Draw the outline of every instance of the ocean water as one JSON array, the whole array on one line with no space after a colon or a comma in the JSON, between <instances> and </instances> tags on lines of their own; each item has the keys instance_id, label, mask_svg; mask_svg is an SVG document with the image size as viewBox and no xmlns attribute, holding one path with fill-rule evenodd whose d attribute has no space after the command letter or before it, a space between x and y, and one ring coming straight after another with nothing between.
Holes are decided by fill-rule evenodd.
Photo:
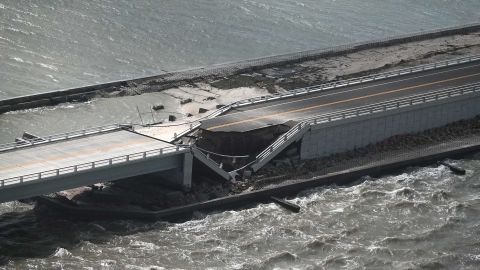
<instances>
[{"instance_id":1,"label":"ocean water","mask_svg":"<svg viewBox=\"0 0 480 270\"><path fill-rule=\"evenodd\" d=\"M5 98L110 81L159 74L164 72L309 49L313 49L407 33L480 21L480 2L476 0L370 0L362 1L340 0L240 0L236 1L214 0L179 1L161 0L93 0L87 1L57 0L53 1L1 0L0 5L0 98Z\"/></svg>"},{"instance_id":2,"label":"ocean water","mask_svg":"<svg viewBox=\"0 0 480 270\"><path fill-rule=\"evenodd\" d=\"M263 204L246 209L207 214L197 213L196 218L182 223L123 221L74 222L60 218L53 219L34 215L31 206L16 202L0 204L0 269L438 269L477 269L480 264L480 155L457 162L469 170L466 177L455 176L443 167L411 168L398 175L374 179L366 178L351 187L329 187L306 191L291 200L302 206L302 213L292 214L272 204ZM0 99L121 79L157 74L164 72L308 49L314 49L358 41L467 23L480 20L480 0L371 0L357 1L337 0L189 1L147 0L129 1L125 0L55 1L0 0ZM15 112L0 116L0 142L8 142L25 130L42 135L107 123L137 121L135 106L146 107L153 101L168 103L172 98L159 92L146 95L113 99L97 99L87 103L73 104Z\"/></svg>"},{"instance_id":3,"label":"ocean water","mask_svg":"<svg viewBox=\"0 0 480 270\"><path fill-rule=\"evenodd\" d=\"M399 174L374 179L366 177L354 185L346 187L331 186L305 191L290 201L302 206L301 213L295 214L287 211L274 204L263 204L247 208L207 214L196 212L196 218L182 223L157 222L149 223L134 221L105 221L73 222L68 220L37 217L18 203L10 203L2 205L0 217L0 261L6 269L477 269L480 264L480 155L456 162L467 170L467 176L454 176L446 167L410 168Z\"/></svg>"}]
</instances>

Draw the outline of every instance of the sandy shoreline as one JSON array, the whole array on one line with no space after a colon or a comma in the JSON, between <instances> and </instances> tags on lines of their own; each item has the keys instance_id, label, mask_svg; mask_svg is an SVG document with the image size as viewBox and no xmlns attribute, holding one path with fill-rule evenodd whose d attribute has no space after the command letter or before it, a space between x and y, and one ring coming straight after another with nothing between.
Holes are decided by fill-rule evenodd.
<instances>
[{"instance_id":1,"label":"sandy shoreline","mask_svg":"<svg viewBox=\"0 0 480 270\"><path fill-rule=\"evenodd\" d=\"M165 105L169 110L162 109L152 112L151 120L145 119L146 123L161 122L160 127L140 127L137 131L165 140L171 140L173 134L178 133L219 107L239 100L281 92L301 87L320 84L332 80L337 80L411 66L471 55L480 54L480 32L458 35L379 48L315 60L311 60L264 69L253 72L224 77L212 76L201 81L189 82L167 89L163 84L133 85L125 86L119 91L97 97L113 100L144 93L146 87L150 88L147 93L157 90L171 98L170 104L150 103L151 107ZM125 180L107 186L101 191L93 191L89 188L85 188L63 192L62 195L81 204L105 205L123 203L131 207L141 207L155 210L203 201L228 195L261 188L266 185L279 183L285 180L306 177L326 171L347 166L354 163L369 162L382 155L391 155L430 145L456 137L480 135L480 118L469 121L463 121L450 126L419 134L393 137L381 143L318 160L300 161L294 154L287 157L276 159L258 173L235 182L218 183L201 177L194 180L192 192L183 192L166 187L156 185L154 179L146 179L142 184L140 189L133 189ZM175 115L175 121L167 120L170 115Z\"/></svg>"},{"instance_id":2,"label":"sandy shoreline","mask_svg":"<svg viewBox=\"0 0 480 270\"><path fill-rule=\"evenodd\" d=\"M177 109L180 114L175 123L166 124L162 127L142 129L140 132L166 140L171 140L174 133L178 134L197 120L206 116L219 106L245 99L266 95L270 93L279 93L298 88L325 83L334 80L339 80L429 63L458 58L464 56L480 54L480 31L464 35L457 35L367 50L349 54L283 65L252 72L218 78L214 76L195 83L191 82L183 86L161 90L160 84L158 91L162 91L177 99ZM147 87L143 86L127 87L122 90L126 93L139 93ZM207 113L199 113L200 108L208 109ZM182 105L183 101L191 98L192 102ZM165 118L161 122L169 122ZM185 121L185 125L180 124Z\"/></svg>"}]
</instances>

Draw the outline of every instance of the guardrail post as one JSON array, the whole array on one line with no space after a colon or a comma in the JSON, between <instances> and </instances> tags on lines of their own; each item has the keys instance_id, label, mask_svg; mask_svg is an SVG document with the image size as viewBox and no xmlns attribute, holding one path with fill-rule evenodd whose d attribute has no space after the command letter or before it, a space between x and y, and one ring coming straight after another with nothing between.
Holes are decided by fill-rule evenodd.
<instances>
[{"instance_id":1,"label":"guardrail post","mask_svg":"<svg viewBox=\"0 0 480 270\"><path fill-rule=\"evenodd\" d=\"M176 149L176 151L179 151L179 147L180 148L177 144Z\"/></svg>"},{"instance_id":2,"label":"guardrail post","mask_svg":"<svg viewBox=\"0 0 480 270\"><path fill-rule=\"evenodd\" d=\"M20 176L19 181L20 179L20 183L23 183L23 176Z\"/></svg>"},{"instance_id":3,"label":"guardrail post","mask_svg":"<svg viewBox=\"0 0 480 270\"><path fill-rule=\"evenodd\" d=\"M40 181L41 177L41 173L38 173L37 176L37 177Z\"/></svg>"},{"instance_id":4,"label":"guardrail post","mask_svg":"<svg viewBox=\"0 0 480 270\"><path fill-rule=\"evenodd\" d=\"M146 152L143 152L142 155L142 159L145 159L146 157Z\"/></svg>"},{"instance_id":5,"label":"guardrail post","mask_svg":"<svg viewBox=\"0 0 480 270\"><path fill-rule=\"evenodd\" d=\"M59 168L58 170L57 168L55 172L56 176L59 176L60 172Z\"/></svg>"},{"instance_id":6,"label":"guardrail post","mask_svg":"<svg viewBox=\"0 0 480 270\"><path fill-rule=\"evenodd\" d=\"M1 187L4 187L4 180L1 180Z\"/></svg>"},{"instance_id":7,"label":"guardrail post","mask_svg":"<svg viewBox=\"0 0 480 270\"><path fill-rule=\"evenodd\" d=\"M269 151L272 152L273 152L274 148L273 150L273 146L270 146Z\"/></svg>"},{"instance_id":8,"label":"guardrail post","mask_svg":"<svg viewBox=\"0 0 480 270\"><path fill-rule=\"evenodd\" d=\"M112 165L113 162L112 159L109 159L109 165Z\"/></svg>"},{"instance_id":9,"label":"guardrail post","mask_svg":"<svg viewBox=\"0 0 480 270\"><path fill-rule=\"evenodd\" d=\"M284 138L285 143L288 139L287 135L285 133Z\"/></svg>"},{"instance_id":10,"label":"guardrail post","mask_svg":"<svg viewBox=\"0 0 480 270\"><path fill-rule=\"evenodd\" d=\"M91 165L92 169L95 168L95 162L92 162Z\"/></svg>"},{"instance_id":11,"label":"guardrail post","mask_svg":"<svg viewBox=\"0 0 480 270\"><path fill-rule=\"evenodd\" d=\"M163 148L159 149L159 154L162 155L163 153Z\"/></svg>"},{"instance_id":12,"label":"guardrail post","mask_svg":"<svg viewBox=\"0 0 480 270\"><path fill-rule=\"evenodd\" d=\"M128 155L126 155L126 161L127 163L130 159L130 156Z\"/></svg>"},{"instance_id":13,"label":"guardrail post","mask_svg":"<svg viewBox=\"0 0 480 270\"><path fill-rule=\"evenodd\" d=\"M78 170L78 166L76 164L74 167L74 172L77 172Z\"/></svg>"}]
</instances>

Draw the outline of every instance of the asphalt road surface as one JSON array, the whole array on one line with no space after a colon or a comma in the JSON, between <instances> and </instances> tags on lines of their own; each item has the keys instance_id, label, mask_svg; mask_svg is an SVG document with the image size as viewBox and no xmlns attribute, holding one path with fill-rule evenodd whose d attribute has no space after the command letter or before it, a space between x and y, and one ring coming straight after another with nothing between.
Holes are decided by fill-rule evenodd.
<instances>
[{"instance_id":1,"label":"asphalt road surface","mask_svg":"<svg viewBox=\"0 0 480 270\"><path fill-rule=\"evenodd\" d=\"M107 133L94 135L68 140L52 143L39 144L35 146L22 148L12 151L8 151L0 153L0 179L4 179L50 170L87 163L150 150L158 149L170 146L170 144L127 131L116 131Z\"/></svg>"},{"instance_id":2,"label":"asphalt road surface","mask_svg":"<svg viewBox=\"0 0 480 270\"><path fill-rule=\"evenodd\" d=\"M299 96L236 108L221 116L206 120L201 122L201 129L217 132L244 132L275 125L283 124L289 121L299 121L308 117L316 116L337 111L375 103L452 87L474 83L480 81L480 61L417 73L399 76L381 80L334 89L330 91Z\"/></svg>"}]
</instances>

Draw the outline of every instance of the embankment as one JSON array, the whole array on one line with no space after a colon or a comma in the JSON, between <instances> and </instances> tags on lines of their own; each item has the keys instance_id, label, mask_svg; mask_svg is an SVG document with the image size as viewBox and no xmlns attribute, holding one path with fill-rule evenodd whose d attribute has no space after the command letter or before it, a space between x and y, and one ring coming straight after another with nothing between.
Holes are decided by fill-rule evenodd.
<instances>
[{"instance_id":1,"label":"embankment","mask_svg":"<svg viewBox=\"0 0 480 270\"><path fill-rule=\"evenodd\" d=\"M208 67L169 73L156 76L146 77L129 80L117 81L77 88L54 91L34 95L17 97L0 101L0 113L16 110L55 105L65 102L79 102L88 100L96 96L111 97L126 95L134 95L149 92L159 91L170 88L197 82L213 82L225 77L245 73L253 73L259 70L271 68L297 63L345 55L357 52L428 40L461 35L467 35L480 31L480 23L465 25L406 35L398 36L382 39L339 46L325 49L305 51L250 60L233 63L221 64ZM301 83L294 82L279 85L284 88L302 87ZM305 82L309 84L321 83L315 79ZM459 48L480 45L480 44L468 44ZM230 87L237 82L229 80ZM269 77L268 74L262 74L262 77ZM352 70L352 74L358 73ZM275 91L274 87L270 91ZM265 82L260 80L263 85Z\"/></svg>"},{"instance_id":2,"label":"embankment","mask_svg":"<svg viewBox=\"0 0 480 270\"><path fill-rule=\"evenodd\" d=\"M465 141L440 146L436 148L431 148L427 151L415 151L411 152L407 155L393 156L369 164L306 179L300 179L294 180L273 186L254 191L245 192L220 198L192 204L158 211L138 210L129 210L121 208L78 207L64 202L46 197L42 197L37 200L41 205L47 205L61 212L63 216L71 216L75 218L111 218L144 219L154 220L161 219L170 219L188 216L192 214L196 211L207 211L233 208L236 207L244 207L249 204L261 202L270 202L272 196L285 196L294 195L305 189L332 184L341 185L352 183L367 175L372 176L378 176L410 166L419 166L428 165L440 160L464 155L475 152L480 151L480 138L476 137L469 141Z\"/></svg>"}]
</instances>

